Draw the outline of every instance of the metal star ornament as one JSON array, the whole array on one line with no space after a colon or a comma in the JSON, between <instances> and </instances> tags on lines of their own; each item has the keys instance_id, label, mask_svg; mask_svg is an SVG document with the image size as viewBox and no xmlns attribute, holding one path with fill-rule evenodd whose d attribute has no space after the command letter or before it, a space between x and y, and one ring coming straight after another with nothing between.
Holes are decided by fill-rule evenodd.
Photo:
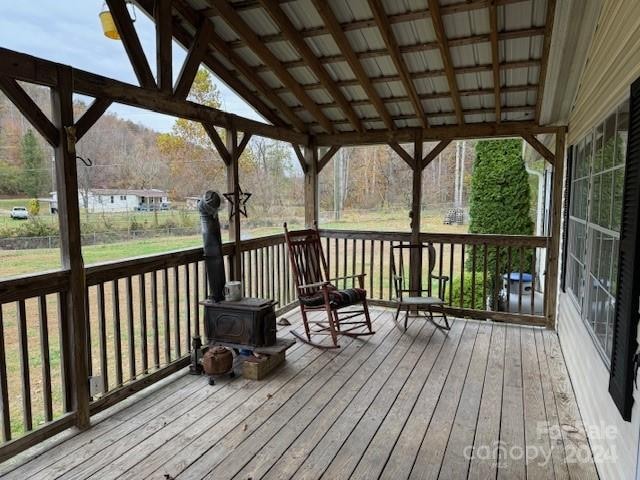
<instances>
[{"instance_id":1,"label":"metal star ornament","mask_svg":"<svg viewBox=\"0 0 640 480\"><path fill-rule=\"evenodd\" d=\"M239 186L238 189L238 203L236 206L234 192L223 193L223 195L228 202L230 203L231 207L230 219L239 212L241 214L246 218L247 217L246 204L252 194L248 192L244 193Z\"/></svg>"}]
</instances>

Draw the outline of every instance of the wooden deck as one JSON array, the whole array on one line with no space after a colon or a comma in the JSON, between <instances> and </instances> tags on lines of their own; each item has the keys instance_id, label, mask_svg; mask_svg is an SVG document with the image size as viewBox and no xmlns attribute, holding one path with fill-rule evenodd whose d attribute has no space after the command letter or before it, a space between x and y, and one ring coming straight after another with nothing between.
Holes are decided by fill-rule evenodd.
<instances>
[{"instance_id":1,"label":"wooden deck","mask_svg":"<svg viewBox=\"0 0 640 480\"><path fill-rule=\"evenodd\" d=\"M288 352L287 364L261 383L238 378L209 386L205 377L194 377L182 372L161 386L137 395L136 400L100 415L92 429L23 456L24 462L0 466L4 479L159 479L356 478L360 479L445 478L449 479L598 478L555 333L536 328L455 319L447 336L424 320L414 320L405 334L395 326L390 310L375 310L375 335L365 340L341 339L342 349L324 352L299 343ZM301 328L296 313L288 314L292 328Z\"/></svg>"}]
</instances>

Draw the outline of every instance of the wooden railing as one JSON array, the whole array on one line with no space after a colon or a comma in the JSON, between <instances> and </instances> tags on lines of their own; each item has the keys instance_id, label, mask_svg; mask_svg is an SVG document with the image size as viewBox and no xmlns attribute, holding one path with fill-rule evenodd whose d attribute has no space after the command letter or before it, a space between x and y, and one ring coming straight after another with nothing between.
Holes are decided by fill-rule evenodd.
<instances>
[{"instance_id":1,"label":"wooden railing","mask_svg":"<svg viewBox=\"0 0 640 480\"><path fill-rule=\"evenodd\" d=\"M188 362L192 335L204 335L203 312L198 302L206 298L207 283L201 247L157 255L88 266L85 270L88 311L85 318L87 335L87 363L90 376L101 380L102 387L90 400L90 412L94 414L185 366ZM74 414L71 318L67 312L70 272L56 271L11 279L0 283L0 432L1 436L0 461L73 425ZM545 317L536 311L538 299L546 303L547 294L525 295L521 283L516 288L516 299L498 311L502 273L514 271L532 273L534 290L548 291L540 287L544 280L547 237L430 234L421 234L421 241L434 243L437 258L434 273L450 276L451 281L446 293L449 313L462 316L544 325ZM373 303L388 305L393 298L390 263L391 246L410 242L410 234L322 230L321 234L331 278L362 272L367 273L366 286ZM240 249L244 295L275 299L280 313L298 305L283 234L241 241ZM223 252L227 259L234 253L232 244L224 244Z\"/></svg>"},{"instance_id":2,"label":"wooden railing","mask_svg":"<svg viewBox=\"0 0 640 480\"><path fill-rule=\"evenodd\" d=\"M450 277L444 295L448 305L446 309L451 314L470 318L489 319L536 325L546 325L544 313L547 298L545 285L547 237L421 233L420 242L433 244L436 254L433 274ZM410 244L411 233L322 230L321 235L331 277L338 277L361 272L367 274L366 283L368 295L375 303L391 306L396 295L393 288L391 264L392 246ZM532 278L530 290L520 275L516 282L506 282L504 276L509 272L528 273ZM433 294L441 295L439 282L433 282ZM422 276L426 278L426 260ZM348 284L344 280L341 288Z\"/></svg>"}]
</instances>

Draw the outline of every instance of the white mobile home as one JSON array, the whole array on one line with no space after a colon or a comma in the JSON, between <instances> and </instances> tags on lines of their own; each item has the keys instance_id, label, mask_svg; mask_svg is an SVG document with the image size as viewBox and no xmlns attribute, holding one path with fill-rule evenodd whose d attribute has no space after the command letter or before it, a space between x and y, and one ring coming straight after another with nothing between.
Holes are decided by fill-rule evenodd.
<instances>
[{"instance_id":1,"label":"white mobile home","mask_svg":"<svg viewBox=\"0 0 640 480\"><path fill-rule=\"evenodd\" d=\"M78 190L78 202L81 208L86 208L89 213L146 211L160 210L168 206L168 199L167 192L156 189L92 189L85 192L86 191ZM51 206L52 210L57 209L57 192L52 192Z\"/></svg>"}]
</instances>

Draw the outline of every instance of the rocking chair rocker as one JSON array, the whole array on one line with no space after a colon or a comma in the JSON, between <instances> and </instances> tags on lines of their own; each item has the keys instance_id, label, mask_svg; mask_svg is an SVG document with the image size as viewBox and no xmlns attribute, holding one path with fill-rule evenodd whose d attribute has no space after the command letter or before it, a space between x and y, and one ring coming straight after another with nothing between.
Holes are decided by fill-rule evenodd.
<instances>
[{"instance_id":1,"label":"rocking chair rocker","mask_svg":"<svg viewBox=\"0 0 640 480\"><path fill-rule=\"evenodd\" d=\"M284 226L285 238L287 244L305 331L305 337L293 329L292 333L300 340L313 346L324 349L339 348L338 335L357 337L373 334L364 286L364 274L360 274L331 279L328 278L328 269L317 228L293 231L288 231L286 222ZM331 283L352 278L354 284L353 288L341 290ZM314 311L326 311L326 319L309 320L307 313ZM332 345L324 345L311 339L313 335L320 336L331 336ZM344 308L360 304L363 309L340 311ZM352 320L363 314L365 320ZM359 281L355 288L355 279Z\"/></svg>"}]
</instances>

